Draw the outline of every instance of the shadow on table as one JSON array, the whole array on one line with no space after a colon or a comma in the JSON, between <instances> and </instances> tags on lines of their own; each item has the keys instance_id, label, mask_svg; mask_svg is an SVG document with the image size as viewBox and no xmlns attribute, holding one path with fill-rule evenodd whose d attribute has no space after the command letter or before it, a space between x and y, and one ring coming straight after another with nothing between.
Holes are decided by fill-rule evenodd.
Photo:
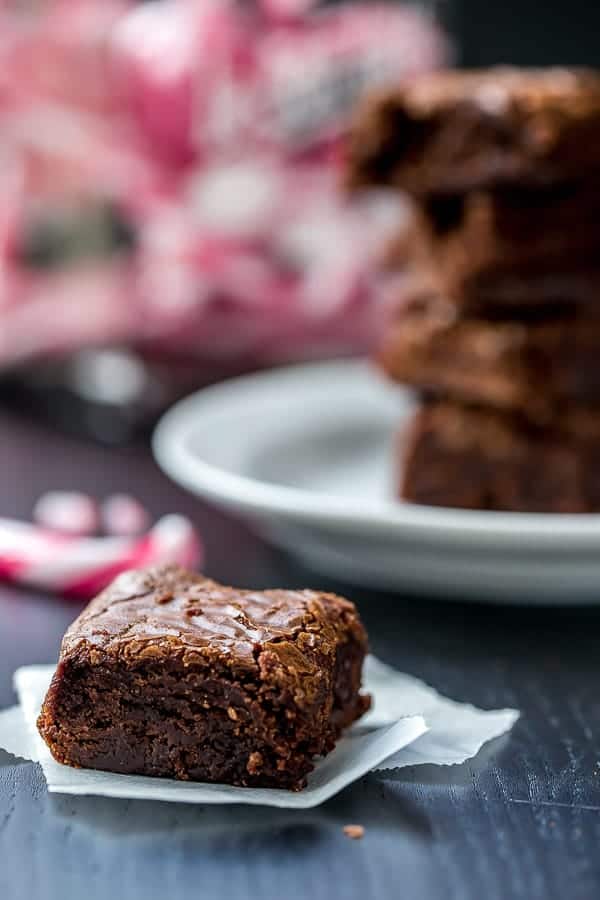
<instances>
[{"instance_id":1,"label":"shadow on table","mask_svg":"<svg viewBox=\"0 0 600 900\"><path fill-rule=\"evenodd\" d=\"M300 852L339 834L345 824L361 824L369 836L397 834L419 841L431 837L431 822L411 789L416 786L470 791L479 773L496 764L510 739L507 735L487 744L474 759L462 765L444 766L421 765L372 773L348 788L322 806L310 810L286 809L237 805L193 805L99 797L81 797L53 794L47 796L48 812L72 830L86 830L112 838L143 836L188 838L213 842L230 848L232 841L290 851ZM0 750L0 768L38 765L14 757Z\"/></svg>"},{"instance_id":2,"label":"shadow on table","mask_svg":"<svg viewBox=\"0 0 600 900\"><path fill-rule=\"evenodd\" d=\"M281 809L237 805L227 806L212 805L202 806L136 800L50 795L49 800L54 814L69 821L71 827L92 828L117 837L160 833L219 840L236 838L268 843L271 849L279 843L289 851L291 844L298 851L324 839L334 830L338 832L347 824L361 824L367 833L395 830L417 838L427 838L430 833L429 822L417 806L388 788L378 775L370 775L320 807L311 810Z\"/></svg>"}]
</instances>

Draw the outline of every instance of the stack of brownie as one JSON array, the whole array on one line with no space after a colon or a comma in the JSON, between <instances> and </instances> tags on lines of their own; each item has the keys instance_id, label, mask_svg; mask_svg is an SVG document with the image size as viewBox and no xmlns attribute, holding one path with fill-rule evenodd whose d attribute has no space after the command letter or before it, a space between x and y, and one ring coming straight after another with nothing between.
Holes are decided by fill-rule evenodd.
<instances>
[{"instance_id":1,"label":"stack of brownie","mask_svg":"<svg viewBox=\"0 0 600 900\"><path fill-rule=\"evenodd\" d=\"M479 509L561 512L600 511L600 73L584 70L499 70L437 73L372 99L359 116L350 147L350 181L353 186L387 185L408 193L414 198L415 216L413 231L387 250L387 269L410 269L411 297L394 307L378 358L392 379L413 386L421 397L403 462L401 494L412 502Z\"/></svg>"}]
</instances>

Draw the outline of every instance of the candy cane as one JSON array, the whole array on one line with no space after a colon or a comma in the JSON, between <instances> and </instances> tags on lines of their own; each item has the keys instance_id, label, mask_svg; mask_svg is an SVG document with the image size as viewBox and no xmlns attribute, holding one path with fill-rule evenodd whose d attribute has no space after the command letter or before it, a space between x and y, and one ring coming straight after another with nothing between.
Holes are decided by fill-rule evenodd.
<instances>
[{"instance_id":1,"label":"candy cane","mask_svg":"<svg viewBox=\"0 0 600 900\"><path fill-rule=\"evenodd\" d=\"M93 596L124 570L158 564L173 563L188 567L195 567L203 560L203 548L195 529L189 520L179 515L167 515L158 521L154 527L141 537L79 537L57 532L34 525L8 519L0 519L0 578L16 584L25 584L68 597L83 599Z\"/></svg>"}]
</instances>

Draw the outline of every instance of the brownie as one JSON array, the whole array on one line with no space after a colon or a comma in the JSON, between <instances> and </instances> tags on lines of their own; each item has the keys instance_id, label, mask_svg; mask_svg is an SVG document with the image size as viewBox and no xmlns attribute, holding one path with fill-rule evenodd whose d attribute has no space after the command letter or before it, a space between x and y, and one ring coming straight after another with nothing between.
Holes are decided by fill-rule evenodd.
<instances>
[{"instance_id":1,"label":"brownie","mask_svg":"<svg viewBox=\"0 0 600 900\"><path fill-rule=\"evenodd\" d=\"M420 504L482 510L566 513L600 512L600 426L596 423L595 436L572 420L564 430L526 428L522 422L505 414L443 402L432 402L422 406L411 423L408 435L401 434L401 457L400 494L405 500Z\"/></svg>"},{"instance_id":2,"label":"brownie","mask_svg":"<svg viewBox=\"0 0 600 900\"><path fill-rule=\"evenodd\" d=\"M175 566L125 572L89 605L65 634L56 672L39 715L38 728L57 762L73 766L179 779L300 790L317 757L331 751L340 732L369 708L369 698L360 692L362 666L368 639L353 604L335 595L309 590L252 591L226 587Z\"/></svg>"},{"instance_id":3,"label":"brownie","mask_svg":"<svg viewBox=\"0 0 600 900\"><path fill-rule=\"evenodd\" d=\"M441 71L418 77L370 98L359 113L348 146L348 179L351 186L393 185L415 195L465 192L473 189L503 185L547 185L597 170L600 162L597 150L600 134L600 74L593 70L557 68L539 69L495 68L479 71Z\"/></svg>"},{"instance_id":4,"label":"brownie","mask_svg":"<svg viewBox=\"0 0 600 900\"><path fill-rule=\"evenodd\" d=\"M378 362L391 378L417 388L424 392L519 413L537 423L547 423L568 407L580 405L596 415L600 414L600 318L560 317L545 319L492 321L484 319L459 317L452 305L436 298L420 297L399 305L386 329L378 355Z\"/></svg>"},{"instance_id":5,"label":"brownie","mask_svg":"<svg viewBox=\"0 0 600 900\"><path fill-rule=\"evenodd\" d=\"M416 209L412 228L390 244L384 258L384 267L391 271L408 266L417 272L418 280L433 285L465 313L495 314L502 310L514 314L543 306L565 307L597 305L600 292L600 181L591 180L570 182L548 189L507 189L503 191L475 191L462 195L433 195L423 199Z\"/></svg>"}]
</instances>

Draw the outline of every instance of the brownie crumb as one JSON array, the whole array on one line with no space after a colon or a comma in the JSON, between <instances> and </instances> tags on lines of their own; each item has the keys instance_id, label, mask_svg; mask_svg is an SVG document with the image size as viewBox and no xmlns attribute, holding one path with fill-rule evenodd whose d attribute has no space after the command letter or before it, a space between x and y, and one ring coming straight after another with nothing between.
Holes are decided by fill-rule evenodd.
<instances>
[{"instance_id":1,"label":"brownie crumb","mask_svg":"<svg viewBox=\"0 0 600 900\"><path fill-rule=\"evenodd\" d=\"M365 829L362 825L354 824L349 824L343 827L344 834L349 838L353 840L362 839L365 833Z\"/></svg>"},{"instance_id":2,"label":"brownie crumb","mask_svg":"<svg viewBox=\"0 0 600 900\"><path fill-rule=\"evenodd\" d=\"M250 754L247 764L246 768L249 774L253 775L259 773L263 765L263 755L259 752L255 751Z\"/></svg>"}]
</instances>

